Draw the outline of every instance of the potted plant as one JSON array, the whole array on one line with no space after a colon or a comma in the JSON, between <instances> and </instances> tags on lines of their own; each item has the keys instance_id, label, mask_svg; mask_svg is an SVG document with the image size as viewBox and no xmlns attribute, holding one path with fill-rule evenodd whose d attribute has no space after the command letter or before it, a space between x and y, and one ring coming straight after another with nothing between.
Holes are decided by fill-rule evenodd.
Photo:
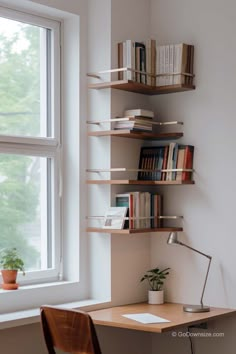
<instances>
[{"instance_id":1,"label":"potted plant","mask_svg":"<svg viewBox=\"0 0 236 354\"><path fill-rule=\"evenodd\" d=\"M164 303L164 291L163 289L164 281L169 273L170 268L166 268L162 270L158 268L153 268L155 269L148 270L145 275L141 278L141 282L145 280L147 280L150 287L150 289L148 293L148 303L151 304L160 304Z\"/></svg>"},{"instance_id":2,"label":"potted plant","mask_svg":"<svg viewBox=\"0 0 236 354\"><path fill-rule=\"evenodd\" d=\"M0 251L0 267L3 280L2 288L6 290L14 290L18 289L18 285L16 281L18 270L22 271L24 276L25 275L24 268L24 263L23 261L20 257L18 253L16 248L7 248Z\"/></svg>"}]
</instances>

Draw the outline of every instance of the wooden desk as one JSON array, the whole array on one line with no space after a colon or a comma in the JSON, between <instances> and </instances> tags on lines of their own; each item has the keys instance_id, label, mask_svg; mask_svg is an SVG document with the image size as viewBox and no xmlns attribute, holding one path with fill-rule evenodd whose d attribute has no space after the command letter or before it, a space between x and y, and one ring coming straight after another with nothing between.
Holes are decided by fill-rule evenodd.
<instances>
[{"instance_id":1,"label":"wooden desk","mask_svg":"<svg viewBox=\"0 0 236 354\"><path fill-rule=\"evenodd\" d=\"M236 313L236 309L211 308L210 312L200 313L191 313L183 312L183 304L167 303L160 305L151 305L144 303L140 303L138 304L134 304L110 308L89 312L89 314L92 318L94 323L99 325L122 328L159 333L182 327L209 321L215 319L222 318ZM143 324L133 320L131 320L122 316L124 314L134 314L137 313L150 313L171 321L170 323L154 324Z\"/></svg>"}]
</instances>

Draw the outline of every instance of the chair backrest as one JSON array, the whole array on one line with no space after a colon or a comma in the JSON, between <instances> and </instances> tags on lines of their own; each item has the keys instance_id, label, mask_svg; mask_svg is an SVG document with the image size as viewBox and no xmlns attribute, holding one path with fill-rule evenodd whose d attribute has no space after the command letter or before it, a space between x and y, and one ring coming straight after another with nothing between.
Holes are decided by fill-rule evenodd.
<instances>
[{"instance_id":1,"label":"chair backrest","mask_svg":"<svg viewBox=\"0 0 236 354\"><path fill-rule=\"evenodd\" d=\"M80 354L101 354L101 352L94 325L90 316L86 313L81 311L64 309L50 306L43 306L40 308L41 312L41 322L45 340L48 351L49 354L56 354L54 347L67 353Z\"/></svg>"}]
</instances>

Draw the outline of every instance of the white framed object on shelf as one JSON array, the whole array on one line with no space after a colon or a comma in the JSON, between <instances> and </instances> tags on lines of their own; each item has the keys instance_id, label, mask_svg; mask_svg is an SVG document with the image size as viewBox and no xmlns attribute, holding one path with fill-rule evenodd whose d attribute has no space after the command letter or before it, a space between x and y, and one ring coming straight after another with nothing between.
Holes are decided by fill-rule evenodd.
<instances>
[{"instance_id":1,"label":"white framed object on shelf","mask_svg":"<svg viewBox=\"0 0 236 354\"><path fill-rule=\"evenodd\" d=\"M123 229L124 227L125 219L127 212L128 208L126 207L110 207L107 211L104 217L104 221L103 228L108 229Z\"/></svg>"}]
</instances>

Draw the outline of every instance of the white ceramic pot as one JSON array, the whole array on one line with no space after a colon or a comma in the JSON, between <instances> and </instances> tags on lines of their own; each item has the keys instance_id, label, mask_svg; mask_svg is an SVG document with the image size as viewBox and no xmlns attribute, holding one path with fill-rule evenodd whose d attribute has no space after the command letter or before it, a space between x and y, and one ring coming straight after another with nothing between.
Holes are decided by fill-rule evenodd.
<instances>
[{"instance_id":1,"label":"white ceramic pot","mask_svg":"<svg viewBox=\"0 0 236 354\"><path fill-rule=\"evenodd\" d=\"M164 290L157 291L153 291L149 290L148 295L148 303L151 304L163 304L164 302Z\"/></svg>"}]
</instances>

